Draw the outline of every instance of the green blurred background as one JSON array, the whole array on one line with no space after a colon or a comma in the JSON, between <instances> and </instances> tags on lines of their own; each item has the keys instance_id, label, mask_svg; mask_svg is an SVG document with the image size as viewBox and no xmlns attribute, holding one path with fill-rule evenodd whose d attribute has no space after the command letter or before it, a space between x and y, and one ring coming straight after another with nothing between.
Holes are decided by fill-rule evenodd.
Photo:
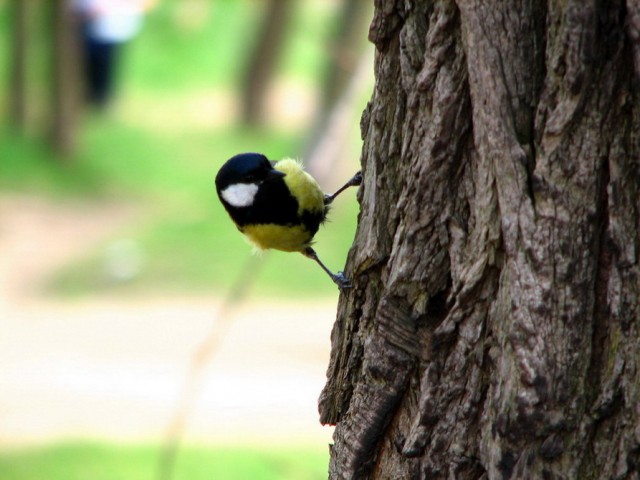
<instances>
[{"instance_id":1,"label":"green blurred background","mask_svg":"<svg viewBox=\"0 0 640 480\"><path fill-rule=\"evenodd\" d=\"M366 38L371 9L368 1L160 0L148 11L141 32L122 48L114 97L104 109L83 102L77 38L68 36L74 23L63 2L42 0L0 0L0 49L1 119L0 128L0 323L5 334L0 349L0 479L45 479L156 478L163 439L193 354L218 321L215 313L238 282L251 287L220 336L188 423L200 425L191 436L186 430L172 474L174 478L326 478L329 432L306 432L306 421L289 421L290 401L301 401L311 424L318 421L315 406L328 356L330 330L338 291L321 269L301 255L269 252L244 275L252 250L232 225L216 198L213 180L220 165L236 152L259 151L274 159L294 157L312 161L309 166L327 192L337 188L359 168L360 141L359 118L372 90L372 54ZM336 200L327 223L317 235L315 247L321 259L333 270L342 269L355 231L358 209L354 188ZM265 390L281 388L269 379L290 379L292 392L305 391L305 397L263 396ZM154 414L132 429L127 395L138 391L137 408ZM72 413L88 408L87 418L111 415L108 429ZM232 435L215 429L221 422L233 431L235 414L243 426ZM282 416L250 430L260 417L275 412ZM218 407L234 413L220 421L213 411ZM314 377L313 385L296 388L297 379ZM78 390L61 392L59 402L46 400L70 385ZM99 411L106 390L114 402ZM150 376L162 387L144 384Z\"/></svg>"}]
</instances>

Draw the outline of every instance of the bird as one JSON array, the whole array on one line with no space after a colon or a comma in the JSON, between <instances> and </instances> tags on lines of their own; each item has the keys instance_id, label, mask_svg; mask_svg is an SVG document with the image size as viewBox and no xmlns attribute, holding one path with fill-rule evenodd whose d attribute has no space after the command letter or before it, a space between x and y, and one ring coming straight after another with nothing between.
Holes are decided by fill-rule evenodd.
<instances>
[{"instance_id":1,"label":"bird","mask_svg":"<svg viewBox=\"0 0 640 480\"><path fill-rule=\"evenodd\" d=\"M298 252L315 261L341 290L352 287L351 282L342 272L333 273L320 259L312 246L314 236L327 216L329 206L338 195L351 186L359 186L362 182L362 175L359 171L344 185L331 195L325 194L317 182L303 167L299 161L287 158L274 162L261 153L240 153L227 160L218 171L215 180L216 191L221 202L236 227L259 249L273 249L288 252Z\"/></svg>"}]
</instances>

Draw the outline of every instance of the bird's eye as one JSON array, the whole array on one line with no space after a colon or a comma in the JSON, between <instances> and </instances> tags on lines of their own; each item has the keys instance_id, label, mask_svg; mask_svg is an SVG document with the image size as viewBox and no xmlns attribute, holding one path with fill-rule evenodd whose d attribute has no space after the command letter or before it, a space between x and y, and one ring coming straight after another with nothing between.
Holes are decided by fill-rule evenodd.
<instances>
[{"instance_id":1,"label":"bird's eye","mask_svg":"<svg viewBox=\"0 0 640 480\"><path fill-rule=\"evenodd\" d=\"M249 174L244 177L244 181L247 183L252 183L256 181L256 176L253 174Z\"/></svg>"}]
</instances>

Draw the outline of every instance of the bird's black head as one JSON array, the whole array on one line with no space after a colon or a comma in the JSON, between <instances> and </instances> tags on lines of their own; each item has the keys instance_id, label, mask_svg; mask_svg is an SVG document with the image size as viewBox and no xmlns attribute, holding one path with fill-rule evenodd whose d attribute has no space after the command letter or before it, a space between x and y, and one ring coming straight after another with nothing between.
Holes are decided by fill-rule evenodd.
<instances>
[{"instance_id":1,"label":"bird's black head","mask_svg":"<svg viewBox=\"0 0 640 480\"><path fill-rule=\"evenodd\" d=\"M284 187L282 180L284 173L274 169L271 163L266 156L256 153L242 153L231 158L220 168L215 181L218 195L228 211L234 208L244 208L252 206L259 190L265 193L272 191L277 181Z\"/></svg>"},{"instance_id":2,"label":"bird's black head","mask_svg":"<svg viewBox=\"0 0 640 480\"><path fill-rule=\"evenodd\" d=\"M249 184L250 183L259 183L269 177L274 169L270 161L264 155L257 153L243 153L234 156L227 161L221 168L218 173L215 181L218 192L222 191L228 186L241 183Z\"/></svg>"}]
</instances>

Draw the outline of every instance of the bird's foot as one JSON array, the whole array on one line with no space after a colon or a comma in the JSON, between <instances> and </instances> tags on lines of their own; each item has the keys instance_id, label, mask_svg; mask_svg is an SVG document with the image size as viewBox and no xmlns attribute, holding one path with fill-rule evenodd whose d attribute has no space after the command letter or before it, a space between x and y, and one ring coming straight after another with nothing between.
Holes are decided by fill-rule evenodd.
<instances>
[{"instance_id":1,"label":"bird's foot","mask_svg":"<svg viewBox=\"0 0 640 480\"><path fill-rule=\"evenodd\" d=\"M359 171L344 185L333 194L324 194L324 205L330 205L339 194L345 190L350 187L357 186L361 185L363 178L362 173Z\"/></svg>"},{"instance_id":2,"label":"bird's foot","mask_svg":"<svg viewBox=\"0 0 640 480\"><path fill-rule=\"evenodd\" d=\"M352 288L353 286L350 280L345 276L343 272L339 271L337 273L332 275L332 279L336 284L342 292L343 291Z\"/></svg>"}]
</instances>

